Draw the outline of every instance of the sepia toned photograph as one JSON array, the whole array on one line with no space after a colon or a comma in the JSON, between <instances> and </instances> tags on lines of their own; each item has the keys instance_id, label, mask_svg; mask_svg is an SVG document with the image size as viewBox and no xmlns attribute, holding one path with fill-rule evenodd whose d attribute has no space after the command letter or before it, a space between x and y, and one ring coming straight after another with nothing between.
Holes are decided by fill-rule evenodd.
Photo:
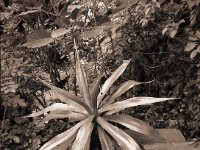
<instances>
[{"instance_id":1,"label":"sepia toned photograph","mask_svg":"<svg viewBox=\"0 0 200 150\"><path fill-rule=\"evenodd\" d=\"M0 137L0 150L200 150L200 0L0 0Z\"/></svg>"}]
</instances>

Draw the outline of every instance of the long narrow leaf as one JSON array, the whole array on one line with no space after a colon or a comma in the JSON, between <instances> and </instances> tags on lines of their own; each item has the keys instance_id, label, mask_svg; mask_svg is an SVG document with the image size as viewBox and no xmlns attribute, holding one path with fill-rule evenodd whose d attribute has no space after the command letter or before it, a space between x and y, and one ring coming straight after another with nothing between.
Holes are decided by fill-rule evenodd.
<instances>
[{"instance_id":1,"label":"long narrow leaf","mask_svg":"<svg viewBox=\"0 0 200 150\"><path fill-rule=\"evenodd\" d=\"M20 13L19 16L23 16L28 14L35 13L41 11L41 8L35 10L31 10L24 12Z\"/></svg>"},{"instance_id":2,"label":"long narrow leaf","mask_svg":"<svg viewBox=\"0 0 200 150\"><path fill-rule=\"evenodd\" d=\"M56 136L49 141L40 148L40 150L50 150L54 148L58 145L59 145L65 141L69 140L69 139L77 133L79 128L84 124L89 121L93 119L93 117L91 117L89 118L84 120L78 123L74 126L68 130Z\"/></svg>"},{"instance_id":3,"label":"long narrow leaf","mask_svg":"<svg viewBox=\"0 0 200 150\"><path fill-rule=\"evenodd\" d=\"M23 46L29 48L37 48L42 47L54 42L54 39L50 37L49 38L45 38L32 41L26 43L21 46Z\"/></svg>"},{"instance_id":4,"label":"long narrow leaf","mask_svg":"<svg viewBox=\"0 0 200 150\"><path fill-rule=\"evenodd\" d=\"M112 85L119 77L124 71L130 62L130 60L126 60L125 62L124 60L124 63L114 71L114 73L107 79L103 85L101 90L98 96L97 101L97 105L98 107L104 97L105 95L108 91Z\"/></svg>"},{"instance_id":5,"label":"long narrow leaf","mask_svg":"<svg viewBox=\"0 0 200 150\"><path fill-rule=\"evenodd\" d=\"M100 108L98 112L100 113L108 111L111 111L106 114L112 115L110 114L116 113L126 108L134 107L140 105L146 105L158 102L161 102L169 100L173 100L176 98L162 98L146 97L134 97L123 101L118 102L108 105L106 105L101 108Z\"/></svg>"},{"instance_id":6,"label":"long narrow leaf","mask_svg":"<svg viewBox=\"0 0 200 150\"><path fill-rule=\"evenodd\" d=\"M101 117L99 117L98 116L97 121L101 126L104 129L113 137L120 146L122 149L127 150L141 150L141 148L139 146L130 136L120 129L118 127L114 126L105 120Z\"/></svg>"},{"instance_id":7,"label":"long narrow leaf","mask_svg":"<svg viewBox=\"0 0 200 150\"><path fill-rule=\"evenodd\" d=\"M137 85L144 83L150 83L148 82L139 82L132 80L130 80L125 82L116 90L118 91L114 92L106 102L103 101L102 103L110 104L114 102L115 98L119 97L120 96L126 92L131 88Z\"/></svg>"},{"instance_id":8,"label":"long narrow leaf","mask_svg":"<svg viewBox=\"0 0 200 150\"><path fill-rule=\"evenodd\" d=\"M159 137L159 133L154 128L150 126L145 122L136 118L132 117L128 115L114 115L110 116L104 116L103 118L108 121L114 122L122 125L130 129L138 132L145 135L152 137L157 137L155 138Z\"/></svg>"},{"instance_id":9,"label":"long narrow leaf","mask_svg":"<svg viewBox=\"0 0 200 150\"><path fill-rule=\"evenodd\" d=\"M52 149L53 150L68 150L68 149L72 144L72 143L76 137L76 134L74 134L74 135L69 138L69 139L65 141L61 144Z\"/></svg>"},{"instance_id":10,"label":"long narrow leaf","mask_svg":"<svg viewBox=\"0 0 200 150\"><path fill-rule=\"evenodd\" d=\"M86 103L76 96L64 90L51 85L45 81L41 80L40 80L42 83L52 89L52 90L60 100L68 104L70 104L77 107L78 109L83 110L84 107L86 111L89 112L90 112L90 110Z\"/></svg>"},{"instance_id":11,"label":"long narrow leaf","mask_svg":"<svg viewBox=\"0 0 200 150\"><path fill-rule=\"evenodd\" d=\"M91 135L94 125L92 122L91 118L90 120L89 120L82 125L79 130L76 138L72 146L72 150L83 150L87 143L87 142L89 139Z\"/></svg>"},{"instance_id":12,"label":"long narrow leaf","mask_svg":"<svg viewBox=\"0 0 200 150\"><path fill-rule=\"evenodd\" d=\"M84 149L83 147L83 150L90 150L90 146L91 138L88 138L87 140L87 144L86 142Z\"/></svg>"},{"instance_id":13,"label":"long narrow leaf","mask_svg":"<svg viewBox=\"0 0 200 150\"><path fill-rule=\"evenodd\" d=\"M55 30L51 32L51 37L53 38L57 38L64 35L70 31L70 29L61 28L56 30Z\"/></svg>"},{"instance_id":14,"label":"long narrow leaf","mask_svg":"<svg viewBox=\"0 0 200 150\"><path fill-rule=\"evenodd\" d=\"M60 103L54 103L56 104L52 104L52 105L45 108L40 111L33 113L29 115L22 117L24 118L31 117L35 117L41 115L50 111L60 110L61 112L61 110L65 111L70 110L68 111L76 109L71 105Z\"/></svg>"},{"instance_id":15,"label":"long narrow leaf","mask_svg":"<svg viewBox=\"0 0 200 150\"><path fill-rule=\"evenodd\" d=\"M54 119L58 119L67 118L72 119L77 121L84 120L82 119L86 118L86 116L82 114L78 113L70 112L71 113L61 114L53 114L51 113L46 115L45 118L36 126L41 126L42 125L47 121Z\"/></svg>"},{"instance_id":16,"label":"long narrow leaf","mask_svg":"<svg viewBox=\"0 0 200 150\"><path fill-rule=\"evenodd\" d=\"M110 100L109 98L108 103L110 103L110 104L114 102L114 99L120 96L130 89L131 88L137 85L147 83L151 83L149 82L139 82L132 80L128 80L130 81L127 81L121 85L113 95L111 95Z\"/></svg>"},{"instance_id":17,"label":"long narrow leaf","mask_svg":"<svg viewBox=\"0 0 200 150\"><path fill-rule=\"evenodd\" d=\"M100 86L99 88L101 80L103 73L104 68L104 64L103 59L102 59L100 72L97 77L95 81L91 84L90 89L91 98L93 105L94 109L97 109L97 99L98 93L100 89Z\"/></svg>"},{"instance_id":18,"label":"long narrow leaf","mask_svg":"<svg viewBox=\"0 0 200 150\"><path fill-rule=\"evenodd\" d=\"M76 43L74 40L74 42L76 49L76 74L77 82L83 97L86 103L90 108L92 107L91 104L91 99L89 91L89 89L85 73L83 70L82 65L81 67L79 55L76 45Z\"/></svg>"},{"instance_id":19,"label":"long narrow leaf","mask_svg":"<svg viewBox=\"0 0 200 150\"><path fill-rule=\"evenodd\" d=\"M97 130L98 128L98 131L101 144L102 150L114 150L114 147L112 142L110 138L107 134L102 128L103 127L98 126Z\"/></svg>"}]
</instances>

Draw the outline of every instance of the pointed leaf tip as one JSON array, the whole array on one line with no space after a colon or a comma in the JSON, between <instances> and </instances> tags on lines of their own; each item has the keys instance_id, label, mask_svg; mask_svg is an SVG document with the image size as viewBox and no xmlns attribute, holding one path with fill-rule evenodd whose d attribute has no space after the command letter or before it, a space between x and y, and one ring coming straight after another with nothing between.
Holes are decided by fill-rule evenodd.
<instances>
[{"instance_id":1,"label":"pointed leaf tip","mask_svg":"<svg viewBox=\"0 0 200 150\"><path fill-rule=\"evenodd\" d=\"M98 107L104 97L105 95L113 84L125 70L130 62L132 60L124 60L122 65L117 68L113 73L105 82L103 85L101 90L98 96L97 101L97 105Z\"/></svg>"}]
</instances>

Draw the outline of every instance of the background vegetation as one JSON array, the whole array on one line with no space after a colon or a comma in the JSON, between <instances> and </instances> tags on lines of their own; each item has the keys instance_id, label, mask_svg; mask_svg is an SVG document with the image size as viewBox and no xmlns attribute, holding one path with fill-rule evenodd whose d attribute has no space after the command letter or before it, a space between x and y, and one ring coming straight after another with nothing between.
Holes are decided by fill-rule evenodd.
<instances>
[{"instance_id":1,"label":"background vegetation","mask_svg":"<svg viewBox=\"0 0 200 150\"><path fill-rule=\"evenodd\" d=\"M123 76L116 82L116 86L121 84L125 80L131 79L142 82L149 81L154 81L146 85L140 85L124 94L123 98L134 96L175 97L180 98L180 100L161 103L151 106L142 106L132 109L127 109L126 112L153 125L156 128L179 128L187 139L199 139L200 135L200 91L200 0L132 0L77 0L73 1L59 0L5 0L0 2L1 20L0 24L1 44L1 82L0 121L1 119L0 149L24 149L32 148L36 149L55 135L65 130L65 126L69 126L72 124L65 120L55 121L51 121L43 127L38 128L34 126L41 120L37 119L32 120L17 118L50 105L56 98L52 91L38 81L37 76L60 88L74 92L77 96L78 92L75 69L74 48L73 39L77 38L81 57L81 62L87 72L87 76L90 82L94 81L100 67L100 59L103 55L105 67L103 83L120 64L126 59L132 59ZM110 91L115 90L115 87Z\"/></svg>"}]
</instances>

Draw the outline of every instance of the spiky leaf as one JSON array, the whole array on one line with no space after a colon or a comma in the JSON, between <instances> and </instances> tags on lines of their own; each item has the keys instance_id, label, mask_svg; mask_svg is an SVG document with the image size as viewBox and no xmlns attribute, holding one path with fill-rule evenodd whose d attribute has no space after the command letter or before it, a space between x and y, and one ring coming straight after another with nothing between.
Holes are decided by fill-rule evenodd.
<instances>
[{"instance_id":1,"label":"spiky leaf","mask_svg":"<svg viewBox=\"0 0 200 150\"><path fill-rule=\"evenodd\" d=\"M103 127L98 126L97 130L98 128L98 131L101 144L102 150L114 150L114 147L112 142L110 138L107 134L102 128Z\"/></svg>"},{"instance_id":2,"label":"spiky leaf","mask_svg":"<svg viewBox=\"0 0 200 150\"><path fill-rule=\"evenodd\" d=\"M56 104L52 104L52 105L45 108L40 111L33 113L29 115L22 117L24 118L31 117L35 117L41 115L50 111L58 110L62 111L61 110L65 111L69 110L68 111L76 110L74 109L76 108L71 105L60 103L54 103ZM82 111L78 110L76 111L78 111L82 113Z\"/></svg>"},{"instance_id":3,"label":"spiky leaf","mask_svg":"<svg viewBox=\"0 0 200 150\"><path fill-rule=\"evenodd\" d=\"M116 141L120 146L122 149L127 150L141 150L141 148L139 146L130 136L120 129L118 127L114 126L105 120L101 117L100 116L97 118L97 122L101 125L101 127L109 133Z\"/></svg>"},{"instance_id":4,"label":"spiky leaf","mask_svg":"<svg viewBox=\"0 0 200 150\"><path fill-rule=\"evenodd\" d=\"M79 130L76 138L72 146L72 150L83 150L86 145L87 145L87 141L89 140L94 126L91 119L89 120L84 124L81 126Z\"/></svg>"},{"instance_id":5,"label":"spiky leaf","mask_svg":"<svg viewBox=\"0 0 200 150\"><path fill-rule=\"evenodd\" d=\"M71 140L71 137L75 135L78 131L78 130L81 126L87 122L92 120L93 118L94 117L89 117L91 118L88 118L78 123L74 126L68 130L56 136L46 143L39 149L42 150L50 150L56 147L56 146L61 144L62 143L68 141L66 140Z\"/></svg>"},{"instance_id":6,"label":"spiky leaf","mask_svg":"<svg viewBox=\"0 0 200 150\"><path fill-rule=\"evenodd\" d=\"M100 82L102 78L104 67L104 63L102 59L101 63L101 67L100 72L94 82L90 85L90 89L88 90L90 90L91 98L93 105L94 109L97 109L97 100L98 92L100 91L100 87L98 86L100 86Z\"/></svg>"},{"instance_id":7,"label":"spiky leaf","mask_svg":"<svg viewBox=\"0 0 200 150\"><path fill-rule=\"evenodd\" d=\"M68 118L72 120L79 121L84 119L85 117L86 119L86 116L80 113L71 112L67 112L64 114L57 114L51 113L46 115L45 118L36 126L41 126L42 125L47 121L51 120L52 119L57 119Z\"/></svg>"},{"instance_id":8,"label":"spiky leaf","mask_svg":"<svg viewBox=\"0 0 200 150\"><path fill-rule=\"evenodd\" d=\"M76 96L72 94L71 93L57 87L51 85L45 81L41 80L40 80L42 83L52 89L52 90L60 100L66 103L78 108L78 109L83 110L83 108L89 112L90 110L86 103Z\"/></svg>"},{"instance_id":9,"label":"spiky leaf","mask_svg":"<svg viewBox=\"0 0 200 150\"><path fill-rule=\"evenodd\" d=\"M136 85L138 85L144 83L150 83L148 82L138 82L133 80L129 80L125 82L115 91L117 92L114 92L106 102L101 102L103 103L110 104L114 102L115 98L119 97L120 96L130 89L131 88L135 86Z\"/></svg>"},{"instance_id":10,"label":"spiky leaf","mask_svg":"<svg viewBox=\"0 0 200 150\"><path fill-rule=\"evenodd\" d=\"M77 46L76 49L76 59L77 57L76 62L76 76L78 85L80 89L82 95L86 103L90 108L92 107L91 104L91 99L89 91L89 89L87 81L86 75L80 63L79 52L78 54ZM76 47L76 42L75 45Z\"/></svg>"},{"instance_id":11,"label":"spiky leaf","mask_svg":"<svg viewBox=\"0 0 200 150\"><path fill-rule=\"evenodd\" d=\"M99 106L100 102L101 102L105 95L112 85L119 77L124 71L130 62L130 60L126 60L125 62L124 60L124 63L114 71L114 73L107 79L103 85L101 90L98 96L97 101L97 106Z\"/></svg>"},{"instance_id":12,"label":"spiky leaf","mask_svg":"<svg viewBox=\"0 0 200 150\"><path fill-rule=\"evenodd\" d=\"M114 115L110 116L103 116L105 117L102 117L108 121L114 122L122 125L130 129L138 132L142 134L146 135L150 137L154 137L158 138L159 137L159 133L153 128L143 121L140 120L136 118L132 117L128 115Z\"/></svg>"},{"instance_id":13,"label":"spiky leaf","mask_svg":"<svg viewBox=\"0 0 200 150\"><path fill-rule=\"evenodd\" d=\"M53 38L57 38L64 35L70 31L70 29L61 28L56 30L55 30L51 32L51 37Z\"/></svg>"},{"instance_id":14,"label":"spiky leaf","mask_svg":"<svg viewBox=\"0 0 200 150\"><path fill-rule=\"evenodd\" d=\"M195 42L188 42L185 48L185 51L190 51L194 49L197 45Z\"/></svg>"},{"instance_id":15,"label":"spiky leaf","mask_svg":"<svg viewBox=\"0 0 200 150\"><path fill-rule=\"evenodd\" d=\"M134 97L123 101L118 102L108 105L106 105L101 108L100 108L98 112L100 113L108 111L111 111L106 114L112 115L110 114L112 114L120 111L127 108L134 107L140 105L146 105L158 102L161 102L169 100L173 100L176 98L162 98L146 97Z\"/></svg>"}]
</instances>

